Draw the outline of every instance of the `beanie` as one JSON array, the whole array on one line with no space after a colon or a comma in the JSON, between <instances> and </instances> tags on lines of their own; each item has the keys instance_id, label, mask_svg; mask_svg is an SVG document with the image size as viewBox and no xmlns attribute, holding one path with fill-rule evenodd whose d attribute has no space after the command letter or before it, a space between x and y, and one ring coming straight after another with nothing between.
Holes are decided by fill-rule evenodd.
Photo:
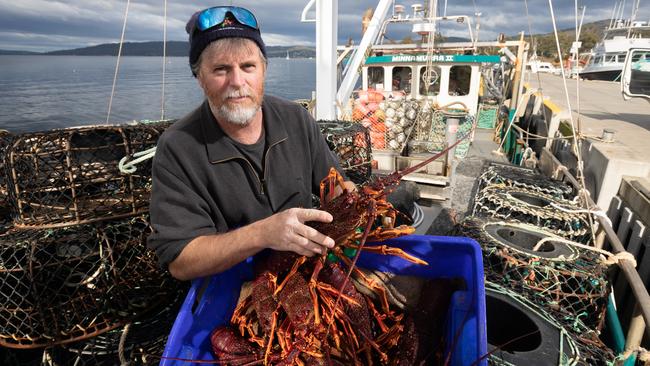
<instances>
[{"instance_id":1,"label":"beanie","mask_svg":"<svg viewBox=\"0 0 650 366\"><path fill-rule=\"evenodd\" d=\"M202 52L210 43L223 38L246 38L256 42L262 53L266 58L266 53L265 46L260 33L259 29L255 29L241 24L233 17L228 14L226 21L221 24L205 30L201 31L195 26L200 12L195 12L186 25L186 30L189 35L190 50L189 55L189 61L192 66L199 58Z\"/></svg>"}]
</instances>

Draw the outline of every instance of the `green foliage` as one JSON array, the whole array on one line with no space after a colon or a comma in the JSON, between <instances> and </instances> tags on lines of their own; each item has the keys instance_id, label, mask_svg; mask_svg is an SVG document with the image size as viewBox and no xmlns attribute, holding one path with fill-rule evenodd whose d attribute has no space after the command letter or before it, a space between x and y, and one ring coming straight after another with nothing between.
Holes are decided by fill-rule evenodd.
<instances>
[{"instance_id":1,"label":"green foliage","mask_svg":"<svg viewBox=\"0 0 650 366\"><path fill-rule=\"evenodd\" d=\"M605 27L609 24L609 20L602 20L596 22L583 24L579 40L582 42L579 52L588 52L598 42L602 39ZM530 48L537 51L537 55L543 58L552 59L559 62L556 43L554 34L550 33L538 35L533 35L533 46ZM561 52L565 59L570 56L569 52L572 44L575 40L575 28L558 31L558 38L560 45ZM529 35L525 38L530 41Z\"/></svg>"}]
</instances>

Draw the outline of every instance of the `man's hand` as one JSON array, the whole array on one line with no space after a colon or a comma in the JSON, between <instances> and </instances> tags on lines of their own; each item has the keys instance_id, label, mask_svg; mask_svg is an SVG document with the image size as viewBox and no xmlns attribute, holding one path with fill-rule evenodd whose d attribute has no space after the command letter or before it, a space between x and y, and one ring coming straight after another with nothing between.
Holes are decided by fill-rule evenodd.
<instances>
[{"instance_id":1,"label":"man's hand","mask_svg":"<svg viewBox=\"0 0 650 366\"><path fill-rule=\"evenodd\" d=\"M268 243L267 247L280 251L292 251L301 255L312 256L315 254L323 254L326 248L331 248L335 245L334 240L320 233L313 228L304 224L309 221L331 222L333 218L328 212L315 209L291 208L273 215L261 221L266 231L264 234Z\"/></svg>"}]
</instances>

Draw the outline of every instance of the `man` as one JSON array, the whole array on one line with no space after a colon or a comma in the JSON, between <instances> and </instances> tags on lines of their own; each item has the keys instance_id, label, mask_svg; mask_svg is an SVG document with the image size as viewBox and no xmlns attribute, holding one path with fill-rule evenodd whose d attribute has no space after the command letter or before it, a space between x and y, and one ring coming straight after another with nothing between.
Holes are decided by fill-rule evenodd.
<instances>
[{"instance_id":1,"label":"man","mask_svg":"<svg viewBox=\"0 0 650 366\"><path fill-rule=\"evenodd\" d=\"M169 128L159 140L153 167L153 185L150 209L153 232L149 239L149 246L156 250L161 264L176 278L186 280L221 272L267 248L310 256L323 253L334 245L333 240L305 224L309 221L330 222L333 216L326 212L311 208L311 193L317 193L320 180L326 176L330 167L340 168L313 120L305 110L296 104L263 94L266 65L265 47L254 14L243 8L226 6L207 9L193 15L186 27L190 41L190 67L206 97L202 105Z\"/></svg>"}]
</instances>

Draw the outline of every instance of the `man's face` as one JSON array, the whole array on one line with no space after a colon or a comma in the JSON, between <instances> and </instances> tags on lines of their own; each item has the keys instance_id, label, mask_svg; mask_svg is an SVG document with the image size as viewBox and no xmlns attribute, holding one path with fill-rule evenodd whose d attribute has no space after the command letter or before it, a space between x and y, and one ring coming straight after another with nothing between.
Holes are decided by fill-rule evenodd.
<instances>
[{"instance_id":1,"label":"man's face","mask_svg":"<svg viewBox=\"0 0 650 366\"><path fill-rule=\"evenodd\" d=\"M248 40L236 47L211 44L203 52L199 72L197 76L198 81L204 92L216 117L220 122L230 123L243 126L248 124L251 120L260 110L264 92L264 82L266 66L262 60L257 45L253 42Z\"/></svg>"}]
</instances>

